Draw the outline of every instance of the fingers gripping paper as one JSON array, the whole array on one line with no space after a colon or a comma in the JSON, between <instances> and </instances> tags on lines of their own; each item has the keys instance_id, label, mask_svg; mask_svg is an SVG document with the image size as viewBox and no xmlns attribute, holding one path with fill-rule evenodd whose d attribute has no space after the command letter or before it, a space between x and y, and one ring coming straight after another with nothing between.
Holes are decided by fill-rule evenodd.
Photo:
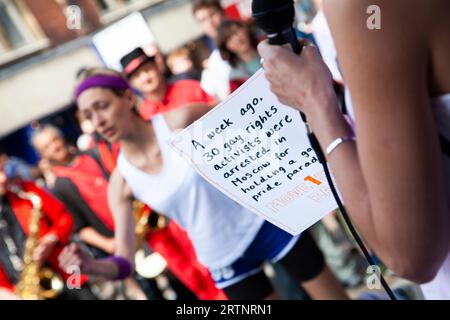
<instances>
[{"instance_id":1,"label":"fingers gripping paper","mask_svg":"<svg viewBox=\"0 0 450 320\"><path fill-rule=\"evenodd\" d=\"M205 179L229 197L277 226L294 235L298 234L322 218L337 207L325 177L322 167L310 145L306 135L306 130L298 111L280 103L272 92L261 69L231 96L207 114L172 138L171 145L186 158Z\"/></svg>"}]
</instances>

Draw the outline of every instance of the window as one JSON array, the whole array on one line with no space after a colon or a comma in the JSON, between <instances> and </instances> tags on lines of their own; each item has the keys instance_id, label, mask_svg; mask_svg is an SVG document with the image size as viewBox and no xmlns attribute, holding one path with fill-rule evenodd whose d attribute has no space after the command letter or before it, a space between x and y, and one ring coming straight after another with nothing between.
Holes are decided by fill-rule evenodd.
<instances>
[{"instance_id":1,"label":"window","mask_svg":"<svg viewBox=\"0 0 450 320\"><path fill-rule=\"evenodd\" d=\"M131 3L137 1L135 0L96 0L97 5L101 12L108 12L120 9L125 7Z\"/></svg>"},{"instance_id":2,"label":"window","mask_svg":"<svg viewBox=\"0 0 450 320\"><path fill-rule=\"evenodd\" d=\"M97 7L101 13L101 19L103 23L107 24L121 18L130 13L134 11L139 11L164 0L95 0Z\"/></svg>"},{"instance_id":3,"label":"window","mask_svg":"<svg viewBox=\"0 0 450 320\"><path fill-rule=\"evenodd\" d=\"M18 0L14 1L10 0L0 0L0 64L17 56L37 49L37 46L41 48L46 40L37 22L22 0Z\"/></svg>"}]
</instances>

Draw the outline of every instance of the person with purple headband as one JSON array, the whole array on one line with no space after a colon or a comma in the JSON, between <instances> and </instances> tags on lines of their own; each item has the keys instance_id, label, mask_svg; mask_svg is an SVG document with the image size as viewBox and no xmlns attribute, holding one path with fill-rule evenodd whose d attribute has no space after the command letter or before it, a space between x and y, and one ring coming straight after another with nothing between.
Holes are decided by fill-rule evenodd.
<instances>
[{"instance_id":1,"label":"person with purple headband","mask_svg":"<svg viewBox=\"0 0 450 320\"><path fill-rule=\"evenodd\" d=\"M189 105L155 117L149 122L139 117L135 110L137 102L136 96L126 86L120 76L102 73L93 75L84 80L76 89L77 105L84 117L91 120L97 132L111 142L120 143L122 147L117 166L110 179L108 194L109 204L114 216L116 228L116 256L105 260L95 260L75 245L66 249L60 258L61 266L66 267L76 264L84 273L101 275L108 278L118 278L126 276L132 268L135 238L131 199L135 198L173 219L189 233L199 261L209 269L217 287L223 289L229 299L263 299L278 298L268 278L263 271L265 261L279 262L308 293L313 299L348 299L345 291L326 265L322 254L307 231L294 237L251 212L229 198L205 180L169 146L168 141L174 130L184 128L210 110L211 106L199 105Z\"/></svg>"},{"instance_id":2,"label":"person with purple headband","mask_svg":"<svg viewBox=\"0 0 450 320\"><path fill-rule=\"evenodd\" d=\"M118 76L113 72L110 73L98 74L88 77L77 86L74 93L75 99L79 97L82 92L92 87L101 88L112 90L117 94L121 94L126 90L132 89L124 78ZM125 279L131 275L134 269L132 264L129 259L119 255L114 255L97 260L97 270L92 270L86 269L92 274L100 273L108 278L115 280L120 280ZM61 266L68 265L66 266L75 265L79 263L76 259L67 259L66 252L71 249L80 249L77 245L73 244L68 245L58 257ZM86 256L92 256L86 250L79 250L81 257L86 258Z\"/></svg>"}]
</instances>

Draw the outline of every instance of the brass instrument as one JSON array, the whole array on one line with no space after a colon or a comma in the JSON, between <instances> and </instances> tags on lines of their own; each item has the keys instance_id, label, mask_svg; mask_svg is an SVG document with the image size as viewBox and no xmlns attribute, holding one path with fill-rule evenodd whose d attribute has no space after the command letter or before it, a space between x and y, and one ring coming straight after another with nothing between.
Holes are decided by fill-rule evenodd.
<instances>
[{"instance_id":1,"label":"brass instrument","mask_svg":"<svg viewBox=\"0 0 450 320\"><path fill-rule=\"evenodd\" d=\"M157 253L153 253L147 256L144 249L145 245L145 240L150 232L154 232L166 227L169 221L164 216L157 213L156 211L152 210L143 203L137 200L133 200L133 210L136 222L135 226L136 238L136 245L135 264L136 272L144 278L155 278L165 270L167 265L166 261Z\"/></svg>"},{"instance_id":2,"label":"brass instrument","mask_svg":"<svg viewBox=\"0 0 450 320\"><path fill-rule=\"evenodd\" d=\"M51 269L46 267L42 268L32 259L33 252L37 246L39 241L40 219L42 215L42 202L40 197L34 193L24 191L18 187L13 187L9 189L19 197L32 203L33 207L29 221L29 235L25 242L23 261L23 268L21 271L19 281L16 287L16 294L24 300L35 300L52 299L58 296L61 292L64 286L63 279Z\"/></svg>"},{"instance_id":3,"label":"brass instrument","mask_svg":"<svg viewBox=\"0 0 450 320\"><path fill-rule=\"evenodd\" d=\"M133 200L133 210L135 217L136 222L135 227L137 242L136 248L140 249L149 232L157 231L167 226L167 219L162 215L161 215L147 207L145 204L137 200ZM156 218L155 222L149 218Z\"/></svg>"}]
</instances>

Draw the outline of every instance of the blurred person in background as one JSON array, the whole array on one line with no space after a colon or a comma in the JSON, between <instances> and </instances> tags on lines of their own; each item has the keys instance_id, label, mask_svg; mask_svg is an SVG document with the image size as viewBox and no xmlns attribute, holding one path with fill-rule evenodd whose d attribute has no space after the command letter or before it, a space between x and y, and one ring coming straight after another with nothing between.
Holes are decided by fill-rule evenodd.
<instances>
[{"instance_id":1,"label":"blurred person in background","mask_svg":"<svg viewBox=\"0 0 450 320\"><path fill-rule=\"evenodd\" d=\"M230 86L230 91L232 92L261 68L260 57L257 51L257 47L258 41L255 35L247 24L236 20L224 20L218 29L217 46L221 55L222 59L228 62L232 68L229 74Z\"/></svg>"},{"instance_id":2,"label":"blurred person in background","mask_svg":"<svg viewBox=\"0 0 450 320\"><path fill-rule=\"evenodd\" d=\"M70 163L75 156L77 152L76 148L66 143L66 142L61 131L55 127L49 125L47 128L47 132L52 132L52 140L42 145L37 146L33 136L31 138L31 143L40 154L41 158L38 165L44 176L47 188L52 189L54 186L56 178L52 168L56 165Z\"/></svg>"},{"instance_id":3,"label":"blurred person in background","mask_svg":"<svg viewBox=\"0 0 450 320\"><path fill-rule=\"evenodd\" d=\"M219 51L216 46L216 42L218 34L218 30L225 17L225 13L219 0L195 0L193 6L193 15L195 19L199 24L204 34L203 39L207 45L211 53L208 59L206 71L202 75L201 84L203 89L209 94L220 100L224 99L230 94L229 74L231 70L231 66L225 61L222 58Z\"/></svg>"},{"instance_id":4,"label":"blurred person in background","mask_svg":"<svg viewBox=\"0 0 450 320\"><path fill-rule=\"evenodd\" d=\"M192 9L194 17L199 24L201 28L204 33L203 38L208 47L210 52L213 52L216 48L215 42L217 38L218 34L218 29L220 25L225 18L225 12L219 0L195 0L193 4L193 9Z\"/></svg>"},{"instance_id":5,"label":"blurred person in background","mask_svg":"<svg viewBox=\"0 0 450 320\"><path fill-rule=\"evenodd\" d=\"M89 148L84 152L69 153L70 148L66 142L62 133L58 128L49 125L45 125L33 131L32 144L43 160L51 163L52 174L55 178L51 191L66 207L72 215L74 222L74 237L89 246L89 250L96 257L103 257L114 252L114 225L108 206L106 193L109 175L107 169L118 155L118 146L92 139ZM163 299L155 282L150 280L144 286L149 289L145 292L148 299ZM136 287L132 280L127 279L123 285L130 288ZM104 143L107 153L100 151ZM65 157L58 157L58 153L70 155ZM55 142L58 147L51 147ZM135 273L133 279L137 279Z\"/></svg>"},{"instance_id":6,"label":"blurred person in background","mask_svg":"<svg viewBox=\"0 0 450 320\"><path fill-rule=\"evenodd\" d=\"M71 279L76 282L70 284L76 286L77 282L81 287L73 290L68 288L66 280L71 276L59 268L57 257L62 249L68 242L72 232L73 220L62 204L52 196L32 182L18 180L10 181L5 171L5 162L0 160L0 283L0 296L5 292L7 298L14 298L15 286L22 280L21 273L28 265L23 260L25 249L25 243L30 235L31 229L35 228L30 219L32 215L34 206L30 200L24 199L20 192L29 192L39 197L41 201L41 215L38 226L39 230L37 246L32 250L32 259L40 267L49 266L62 280L62 292L58 292L57 299L95 299L84 276Z\"/></svg>"},{"instance_id":7,"label":"blurred person in background","mask_svg":"<svg viewBox=\"0 0 450 320\"><path fill-rule=\"evenodd\" d=\"M97 135L97 140L93 140L93 145L85 152L74 154L72 158L66 158L66 162L57 162L51 168L56 180L51 192L66 205L75 220L75 232L78 238L90 247L88 248L96 258L105 257L114 253L115 248L114 233L115 228L113 218L108 206L107 195L108 178L115 167L119 149L116 144L112 144L102 139ZM170 240L170 235L176 231L174 226L167 228L163 226L156 228L155 224L158 220L158 213L152 211L150 222L152 231L147 234L142 245L148 245L153 248L169 261L169 269L177 268L173 266L174 261L169 249L175 246ZM47 125L35 131L32 140L34 147L47 160L52 162L54 158L51 153L44 151L51 149L48 145L60 139L64 140L61 133L57 128ZM145 279L134 273L132 278L137 281L148 299L160 301L163 297L154 279ZM175 288L179 298L190 297L190 293L169 274L171 285ZM131 279L127 279L124 284L128 289L136 286ZM63 142L60 147L68 149L67 143ZM171 250L182 250L177 247Z\"/></svg>"},{"instance_id":8,"label":"blurred person in background","mask_svg":"<svg viewBox=\"0 0 450 320\"><path fill-rule=\"evenodd\" d=\"M0 147L0 161L4 164L4 168L5 172L10 179L17 178L23 180L35 180L41 178L42 174L41 170L37 167L29 164L23 160L17 157L8 155L4 149Z\"/></svg>"},{"instance_id":9,"label":"blurred person in background","mask_svg":"<svg viewBox=\"0 0 450 320\"><path fill-rule=\"evenodd\" d=\"M159 69L167 79L170 75L170 70L167 69L167 66L165 62L165 57L156 43L151 43L142 47L143 50L146 55L153 58L158 66Z\"/></svg>"},{"instance_id":10,"label":"blurred person in background","mask_svg":"<svg viewBox=\"0 0 450 320\"><path fill-rule=\"evenodd\" d=\"M200 80L200 72L195 69L195 65L190 51L186 48L182 47L174 50L167 56L166 63L172 74L172 75L168 81L170 83L180 80Z\"/></svg>"},{"instance_id":11,"label":"blurred person in background","mask_svg":"<svg viewBox=\"0 0 450 320\"><path fill-rule=\"evenodd\" d=\"M157 115L164 112L168 112L183 106L200 104L203 105L211 106L216 104L216 100L205 92L201 87L199 82L191 79L179 80L172 83L167 83L160 68L153 57L147 56L141 48L136 48L123 57L120 61L124 70L123 72L128 79L131 85L141 93L144 98L143 102L139 107L139 113L143 119L148 120Z\"/></svg>"}]
</instances>

